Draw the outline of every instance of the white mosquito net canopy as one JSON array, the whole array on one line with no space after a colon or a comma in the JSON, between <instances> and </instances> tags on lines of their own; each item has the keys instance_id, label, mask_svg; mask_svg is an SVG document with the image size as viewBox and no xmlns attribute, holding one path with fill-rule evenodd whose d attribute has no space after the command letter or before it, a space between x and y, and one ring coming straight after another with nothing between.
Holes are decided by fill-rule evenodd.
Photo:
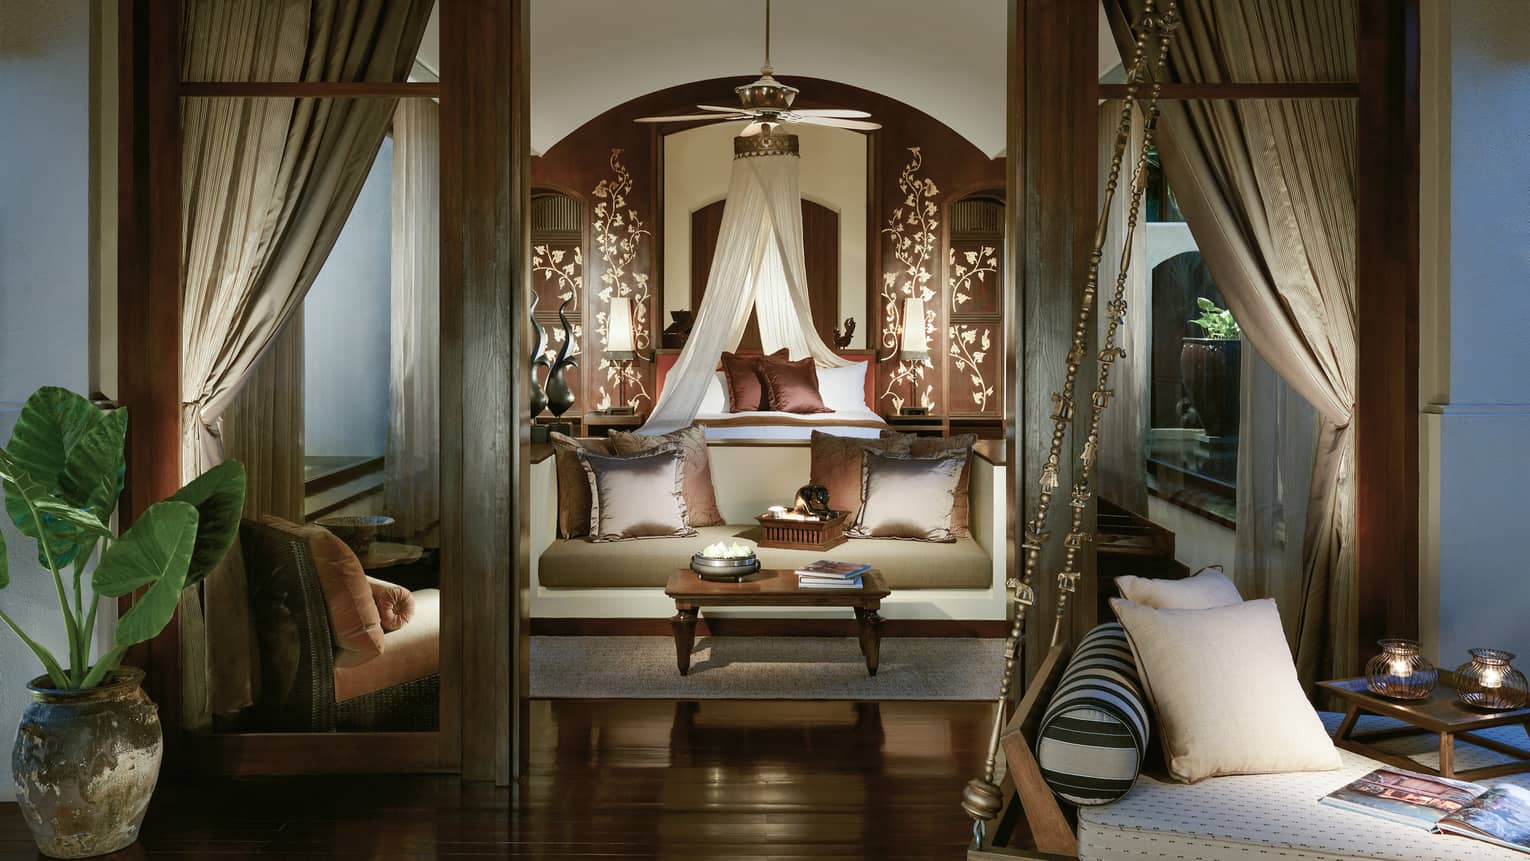
<instances>
[{"instance_id":1,"label":"white mosquito net canopy","mask_svg":"<svg viewBox=\"0 0 1530 861\"><path fill-rule=\"evenodd\" d=\"M668 375L658 401L641 433L662 434L691 425L724 351L736 351L752 311L756 311L763 350L768 354L786 347L792 361L811 356L820 368L848 365L823 342L813 324L805 273L797 137L776 134L735 138L735 156L718 239L709 277L693 328L676 363Z\"/></svg>"}]
</instances>

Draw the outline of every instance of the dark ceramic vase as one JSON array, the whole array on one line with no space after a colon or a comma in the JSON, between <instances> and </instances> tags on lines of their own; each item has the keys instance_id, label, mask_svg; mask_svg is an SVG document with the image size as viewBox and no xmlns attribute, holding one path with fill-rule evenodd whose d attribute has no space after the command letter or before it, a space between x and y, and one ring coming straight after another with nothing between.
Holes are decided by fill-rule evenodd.
<instances>
[{"instance_id":1,"label":"dark ceramic vase","mask_svg":"<svg viewBox=\"0 0 1530 861\"><path fill-rule=\"evenodd\" d=\"M134 843L157 781L162 757L162 737L156 706L142 690L143 670L122 667L96 688L84 691L55 690L46 675L32 680L28 686L32 699L21 715L12 757L16 799L37 845L44 854L59 858L82 858L116 852Z\"/></svg>"},{"instance_id":2,"label":"dark ceramic vase","mask_svg":"<svg viewBox=\"0 0 1530 861\"><path fill-rule=\"evenodd\" d=\"M547 394L537 379L537 368L540 363L533 363L529 371L530 399L530 416L533 420L548 407L549 400Z\"/></svg>"},{"instance_id":3,"label":"dark ceramic vase","mask_svg":"<svg viewBox=\"0 0 1530 861\"><path fill-rule=\"evenodd\" d=\"M530 356L530 366L528 371L530 392L530 418L535 419L547 406L548 402L546 394L537 378L537 367L548 366L548 361L543 351L545 342L545 331L534 315L540 297L534 294L530 308L530 319L533 346Z\"/></svg>"},{"instance_id":4,"label":"dark ceramic vase","mask_svg":"<svg viewBox=\"0 0 1530 861\"><path fill-rule=\"evenodd\" d=\"M1185 338L1182 343L1181 370L1191 404L1200 416L1205 433L1210 437L1237 436L1239 428L1241 365L1241 340L1229 339Z\"/></svg>"}]
</instances>

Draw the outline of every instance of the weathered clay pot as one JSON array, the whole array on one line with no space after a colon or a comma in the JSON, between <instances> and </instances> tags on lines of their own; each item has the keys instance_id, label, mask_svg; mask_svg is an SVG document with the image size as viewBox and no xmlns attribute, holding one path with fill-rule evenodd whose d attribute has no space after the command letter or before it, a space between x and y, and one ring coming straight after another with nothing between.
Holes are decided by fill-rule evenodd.
<instances>
[{"instance_id":1,"label":"weathered clay pot","mask_svg":"<svg viewBox=\"0 0 1530 861\"><path fill-rule=\"evenodd\" d=\"M1200 416L1206 434L1213 437L1237 436L1239 425L1241 340L1229 339L1184 338L1182 343L1181 370L1191 403Z\"/></svg>"},{"instance_id":2,"label":"weathered clay pot","mask_svg":"<svg viewBox=\"0 0 1530 861\"><path fill-rule=\"evenodd\" d=\"M139 687L145 673L137 668L121 668L95 689L84 691L54 690L47 675L32 680L27 686L34 700L24 710L13 750L13 772L17 801L40 850L47 855L62 858L80 858L115 852L135 842L159 773L162 755L162 735L156 706Z\"/></svg>"}]
</instances>

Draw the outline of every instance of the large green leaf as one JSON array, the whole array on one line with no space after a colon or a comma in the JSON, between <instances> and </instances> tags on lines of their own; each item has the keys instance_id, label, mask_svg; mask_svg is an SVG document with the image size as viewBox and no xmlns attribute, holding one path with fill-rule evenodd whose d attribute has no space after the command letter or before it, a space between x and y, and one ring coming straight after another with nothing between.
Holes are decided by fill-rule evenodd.
<instances>
[{"instance_id":1,"label":"large green leaf","mask_svg":"<svg viewBox=\"0 0 1530 861\"><path fill-rule=\"evenodd\" d=\"M198 583L211 573L224 558L236 536L243 510L246 487L246 472L240 461L228 460L214 467L188 484L170 498L196 506L199 517L195 548L185 585Z\"/></svg>"},{"instance_id":2,"label":"large green leaf","mask_svg":"<svg viewBox=\"0 0 1530 861\"><path fill-rule=\"evenodd\" d=\"M4 531L0 531L0 590L9 585L9 575L7 550L3 532Z\"/></svg>"},{"instance_id":3,"label":"large green leaf","mask_svg":"<svg viewBox=\"0 0 1530 861\"><path fill-rule=\"evenodd\" d=\"M198 514L189 503L169 500L150 507L136 523L105 551L93 575L92 584L97 595L120 597L145 586L149 587L116 623L114 640L120 646L129 646L153 638L168 624L176 609L196 542Z\"/></svg>"},{"instance_id":4,"label":"large green leaf","mask_svg":"<svg viewBox=\"0 0 1530 861\"><path fill-rule=\"evenodd\" d=\"M15 505L23 515L17 519L18 526L25 533L36 535L36 529L29 529L33 521L32 510L45 522L48 544L55 564L61 569L76 556L80 543L92 543L97 539L83 535L80 523L82 519L94 520L92 516L74 509L67 503L50 494L45 487L26 471L4 450L0 450L0 477L4 482L7 503ZM39 538L39 563L45 566L49 565L48 555L44 552Z\"/></svg>"},{"instance_id":5,"label":"large green leaf","mask_svg":"<svg viewBox=\"0 0 1530 861\"><path fill-rule=\"evenodd\" d=\"M75 508L90 510L100 522L108 521L121 490L127 414L124 410L101 412L86 399L63 388L45 387L34 393L23 406L7 449L17 467L31 478L44 494L58 497ZM45 530L57 565L65 566L82 552L88 553L97 539L69 520L45 515L43 524L35 524L25 502L19 498L14 477L5 484L7 513L25 535L38 539Z\"/></svg>"}]
</instances>

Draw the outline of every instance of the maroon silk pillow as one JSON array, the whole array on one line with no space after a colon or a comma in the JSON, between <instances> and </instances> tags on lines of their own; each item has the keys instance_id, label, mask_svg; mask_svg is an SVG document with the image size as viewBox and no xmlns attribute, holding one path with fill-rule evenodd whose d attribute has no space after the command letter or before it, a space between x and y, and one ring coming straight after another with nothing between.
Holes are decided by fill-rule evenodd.
<instances>
[{"instance_id":1,"label":"maroon silk pillow","mask_svg":"<svg viewBox=\"0 0 1530 861\"><path fill-rule=\"evenodd\" d=\"M760 369L766 383L770 409L789 413L804 414L824 413L833 411L823 404L820 392L816 364L811 356L795 362L781 361L761 362Z\"/></svg>"},{"instance_id":2,"label":"maroon silk pillow","mask_svg":"<svg viewBox=\"0 0 1530 861\"><path fill-rule=\"evenodd\" d=\"M761 366L767 362L786 361L789 350L783 348L770 355L759 357L741 357L729 352L722 353L721 364L727 386L729 412L764 411L772 408L761 375Z\"/></svg>"}]
</instances>

